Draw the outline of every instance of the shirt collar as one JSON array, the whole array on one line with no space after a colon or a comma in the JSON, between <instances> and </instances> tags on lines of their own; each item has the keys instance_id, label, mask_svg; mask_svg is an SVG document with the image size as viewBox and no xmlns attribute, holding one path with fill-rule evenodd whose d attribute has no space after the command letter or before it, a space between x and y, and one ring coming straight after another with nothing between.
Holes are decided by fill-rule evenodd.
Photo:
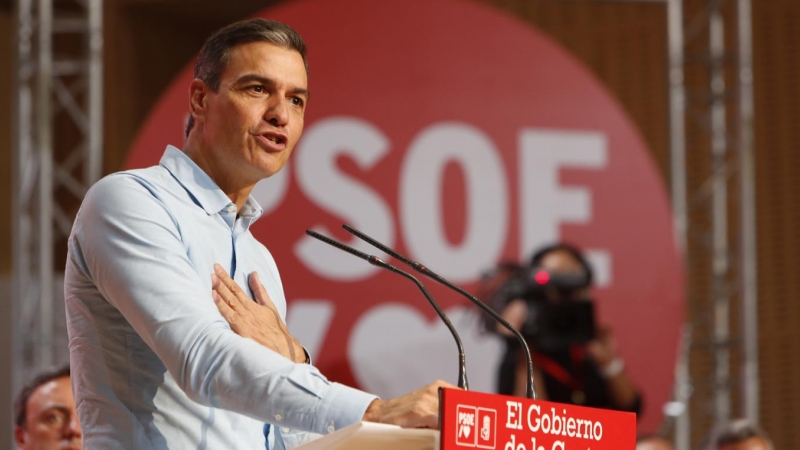
<instances>
[{"instance_id":1,"label":"shirt collar","mask_svg":"<svg viewBox=\"0 0 800 450\"><path fill-rule=\"evenodd\" d=\"M216 214L225 209L232 204L231 200L199 166L181 150L171 145L168 145L161 159L159 164L168 170L179 183L193 196L195 200L209 215ZM238 215L254 220L261 216L263 210L259 204L252 196L249 196Z\"/></svg>"},{"instance_id":2,"label":"shirt collar","mask_svg":"<svg viewBox=\"0 0 800 450\"><path fill-rule=\"evenodd\" d=\"M260 205L252 196L248 196L248 198L239 212L240 217L248 218L252 220L256 220L262 215L263 211L262 207Z\"/></svg>"}]
</instances>

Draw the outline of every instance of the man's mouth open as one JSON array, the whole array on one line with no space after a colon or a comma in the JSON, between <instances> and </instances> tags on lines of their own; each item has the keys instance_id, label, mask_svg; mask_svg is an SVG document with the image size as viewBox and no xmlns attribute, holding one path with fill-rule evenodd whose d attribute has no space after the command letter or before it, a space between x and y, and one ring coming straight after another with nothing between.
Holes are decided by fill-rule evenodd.
<instances>
[{"instance_id":1,"label":"man's mouth open","mask_svg":"<svg viewBox=\"0 0 800 450\"><path fill-rule=\"evenodd\" d=\"M269 133L263 133L256 136L262 143L266 147L268 151L283 151L286 147L287 139L284 135L277 133L267 132Z\"/></svg>"}]
</instances>

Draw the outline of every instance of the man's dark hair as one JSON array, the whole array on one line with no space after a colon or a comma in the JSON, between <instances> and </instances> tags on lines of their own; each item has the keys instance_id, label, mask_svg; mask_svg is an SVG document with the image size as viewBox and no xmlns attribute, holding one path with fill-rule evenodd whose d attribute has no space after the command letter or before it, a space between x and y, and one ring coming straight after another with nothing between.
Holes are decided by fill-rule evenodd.
<instances>
[{"instance_id":1,"label":"man's dark hair","mask_svg":"<svg viewBox=\"0 0 800 450\"><path fill-rule=\"evenodd\" d=\"M69 365L43 372L38 375L28 384L23 387L15 400L14 404L15 426L26 427L27 404L29 399L36 389L49 382L61 378L70 376L70 368Z\"/></svg>"},{"instance_id":2,"label":"man's dark hair","mask_svg":"<svg viewBox=\"0 0 800 450\"><path fill-rule=\"evenodd\" d=\"M306 71L308 74L307 52L305 43L300 35L293 29L287 25L280 22L264 19L252 19L234 23L219 30L208 38L199 52L194 69L194 77L202 80L216 93L219 88L221 77L227 65L230 50L237 46L254 42L263 42L275 45L284 49L297 51L302 57ZM187 137L194 125L194 118L190 115L186 126L185 133Z\"/></svg>"},{"instance_id":3,"label":"man's dark hair","mask_svg":"<svg viewBox=\"0 0 800 450\"><path fill-rule=\"evenodd\" d=\"M594 276L593 269L581 251L575 246L571 244L562 242L546 246L538 250L531 258L531 265L534 267L541 265L542 260L550 253L558 251L562 251L567 253L580 263L586 277L586 285L591 286Z\"/></svg>"},{"instance_id":4,"label":"man's dark hair","mask_svg":"<svg viewBox=\"0 0 800 450\"><path fill-rule=\"evenodd\" d=\"M763 439L769 449L774 449L772 442L764 431L759 427L746 419L737 419L729 422L714 432L709 439L710 443L703 447L707 449L716 450L723 446L727 445L740 443L752 438L759 438Z\"/></svg>"}]
</instances>

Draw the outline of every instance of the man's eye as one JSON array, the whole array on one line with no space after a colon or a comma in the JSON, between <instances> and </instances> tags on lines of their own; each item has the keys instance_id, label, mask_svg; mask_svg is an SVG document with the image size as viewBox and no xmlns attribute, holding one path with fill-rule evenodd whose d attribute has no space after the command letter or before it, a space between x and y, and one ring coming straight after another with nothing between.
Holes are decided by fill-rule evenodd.
<instances>
[{"instance_id":1,"label":"man's eye","mask_svg":"<svg viewBox=\"0 0 800 450\"><path fill-rule=\"evenodd\" d=\"M254 85L256 86L251 86L250 89L254 92L259 93L263 93L264 91L264 87L259 85Z\"/></svg>"},{"instance_id":2,"label":"man's eye","mask_svg":"<svg viewBox=\"0 0 800 450\"><path fill-rule=\"evenodd\" d=\"M66 420L63 414L57 412L53 412L48 414L44 418L44 422L49 426L60 426Z\"/></svg>"},{"instance_id":3,"label":"man's eye","mask_svg":"<svg viewBox=\"0 0 800 450\"><path fill-rule=\"evenodd\" d=\"M292 99L291 100L293 105L298 106L302 106L304 105L304 101L302 98L298 97L292 97Z\"/></svg>"}]
</instances>

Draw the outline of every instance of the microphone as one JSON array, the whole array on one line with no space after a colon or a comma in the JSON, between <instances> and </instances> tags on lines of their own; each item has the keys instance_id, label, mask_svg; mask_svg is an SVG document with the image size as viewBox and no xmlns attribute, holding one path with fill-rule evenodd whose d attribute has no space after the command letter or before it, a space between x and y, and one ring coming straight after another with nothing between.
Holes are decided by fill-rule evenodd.
<instances>
[{"instance_id":1,"label":"microphone","mask_svg":"<svg viewBox=\"0 0 800 450\"><path fill-rule=\"evenodd\" d=\"M524 338L518 330L504 319L495 311L477 298L463 289L455 285L418 262L413 261L400 254L383 244L344 223L343 228L354 235L402 262L410 266L418 272L452 289L466 297L473 303L511 332L519 342L523 349L527 367L526 398L537 400L538 396L536 392L533 374L533 364L529 348Z\"/></svg>"},{"instance_id":2,"label":"microphone","mask_svg":"<svg viewBox=\"0 0 800 450\"><path fill-rule=\"evenodd\" d=\"M311 230L306 230L306 234L328 244L362 259L375 266L380 267L400 275L414 282L434 309L438 315L445 324L455 340L459 354L459 362L458 387L468 391L468 383L466 369L465 353L462 342L455 328L448 317L443 311L424 286L416 277L385 262L376 256L372 255L368 255L356 249Z\"/></svg>"}]
</instances>

